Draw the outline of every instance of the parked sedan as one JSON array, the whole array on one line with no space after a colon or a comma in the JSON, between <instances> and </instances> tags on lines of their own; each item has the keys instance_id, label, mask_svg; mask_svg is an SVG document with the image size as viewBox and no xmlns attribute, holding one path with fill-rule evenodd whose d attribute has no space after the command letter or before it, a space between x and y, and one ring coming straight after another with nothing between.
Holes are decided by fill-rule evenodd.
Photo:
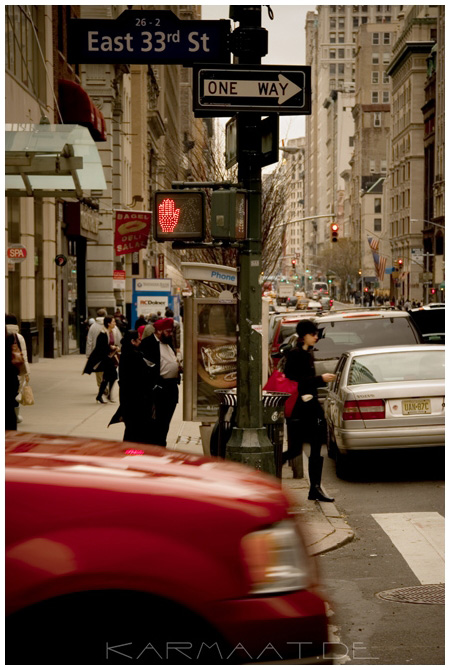
<instances>
[{"instance_id":1,"label":"parked sedan","mask_svg":"<svg viewBox=\"0 0 450 670\"><path fill-rule=\"evenodd\" d=\"M276 479L240 464L148 446L135 444L9 431L6 435L6 652L7 664L102 664L109 663L170 664L235 663L289 660L306 663L321 663L328 632L325 604L319 592L313 559L307 555L298 518L291 514L288 501Z\"/></svg>"},{"instance_id":2,"label":"parked sedan","mask_svg":"<svg viewBox=\"0 0 450 670\"><path fill-rule=\"evenodd\" d=\"M445 444L445 418L444 345L416 345L383 347L360 349L346 352L341 356L336 369L336 380L331 384L324 406L328 430L328 450L330 455L335 457L338 475L344 474L349 453L355 451L418 447L439 447Z\"/></svg>"}]
</instances>

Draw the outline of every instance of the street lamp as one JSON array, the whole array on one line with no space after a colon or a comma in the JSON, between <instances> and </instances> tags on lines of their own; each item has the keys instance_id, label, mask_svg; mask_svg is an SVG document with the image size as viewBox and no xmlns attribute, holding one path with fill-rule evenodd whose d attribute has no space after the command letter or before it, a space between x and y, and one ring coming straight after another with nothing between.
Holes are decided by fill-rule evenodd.
<instances>
[{"instance_id":1,"label":"street lamp","mask_svg":"<svg viewBox=\"0 0 450 670\"><path fill-rule=\"evenodd\" d=\"M435 226L442 229L445 229L445 226L428 220L419 219L411 218L411 222L420 222L427 223L431 225Z\"/></svg>"}]
</instances>

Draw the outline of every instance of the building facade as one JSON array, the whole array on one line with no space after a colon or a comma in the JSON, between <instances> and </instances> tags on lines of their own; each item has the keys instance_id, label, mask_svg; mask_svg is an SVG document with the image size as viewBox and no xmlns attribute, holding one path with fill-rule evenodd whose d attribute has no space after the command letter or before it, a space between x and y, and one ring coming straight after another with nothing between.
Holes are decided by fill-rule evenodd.
<instances>
[{"instance_id":1,"label":"building facade","mask_svg":"<svg viewBox=\"0 0 450 670\"><path fill-rule=\"evenodd\" d=\"M337 113L329 114L335 93L346 95L354 93L356 80L355 60L358 30L361 25L372 23L388 25L395 15L396 6L358 5L319 5L316 12L308 12L306 23L306 63L312 67L312 114L306 118L306 172L305 215L319 215L324 217L317 220L316 252L320 254L324 245L329 243L329 229L333 214L344 211L342 200L345 189L345 182L341 174L347 167L337 156L338 151L342 156L350 154L348 150L354 131L351 115L352 101L348 100ZM332 121L341 117L344 121L342 132L336 135L336 126ZM336 145L333 137L339 137ZM327 184L327 189L323 188L322 184Z\"/></svg>"},{"instance_id":2,"label":"building facade","mask_svg":"<svg viewBox=\"0 0 450 670\"><path fill-rule=\"evenodd\" d=\"M392 59L386 70L392 81L392 116L389 151L389 178L387 183L389 202L389 231L392 259L401 261L402 268L392 276L392 290L396 298L408 298L418 301L425 300L423 285L428 279L427 273L432 271L431 256L421 256L424 243L423 232L424 228L426 196L425 169L424 120L422 108L425 102L425 88L427 76L427 60L437 40L437 6L412 6L400 18L399 34L393 48ZM429 207L432 202L432 197L427 200ZM429 143L429 131L425 136Z\"/></svg>"}]
</instances>

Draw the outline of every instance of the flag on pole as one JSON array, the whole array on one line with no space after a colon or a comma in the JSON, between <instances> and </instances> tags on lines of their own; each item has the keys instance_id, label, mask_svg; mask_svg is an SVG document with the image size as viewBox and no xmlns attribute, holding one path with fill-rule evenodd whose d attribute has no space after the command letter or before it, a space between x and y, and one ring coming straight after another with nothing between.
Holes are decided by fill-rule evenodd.
<instances>
[{"instance_id":1,"label":"flag on pole","mask_svg":"<svg viewBox=\"0 0 450 670\"><path fill-rule=\"evenodd\" d=\"M386 257L379 255L376 251L372 251L376 275L379 281L382 281L384 277L386 266Z\"/></svg>"},{"instance_id":2,"label":"flag on pole","mask_svg":"<svg viewBox=\"0 0 450 670\"><path fill-rule=\"evenodd\" d=\"M368 241L370 248L374 251L378 251L379 244L379 240L377 238L373 238L368 236Z\"/></svg>"}]
</instances>

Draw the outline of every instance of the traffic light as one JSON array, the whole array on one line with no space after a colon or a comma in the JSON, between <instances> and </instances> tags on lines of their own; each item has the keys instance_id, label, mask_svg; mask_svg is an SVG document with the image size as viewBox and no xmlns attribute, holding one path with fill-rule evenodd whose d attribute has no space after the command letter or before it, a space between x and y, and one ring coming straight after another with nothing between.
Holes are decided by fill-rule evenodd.
<instances>
[{"instance_id":1,"label":"traffic light","mask_svg":"<svg viewBox=\"0 0 450 670\"><path fill-rule=\"evenodd\" d=\"M401 270L403 266L403 261L400 257L397 262L399 270Z\"/></svg>"},{"instance_id":2,"label":"traffic light","mask_svg":"<svg viewBox=\"0 0 450 670\"><path fill-rule=\"evenodd\" d=\"M205 196L204 191L184 190L155 191L153 214L154 218L153 235L158 242L181 240L203 240L205 236Z\"/></svg>"},{"instance_id":3,"label":"traffic light","mask_svg":"<svg viewBox=\"0 0 450 670\"><path fill-rule=\"evenodd\" d=\"M293 270L294 269L296 268L297 261L296 259L292 259L291 262Z\"/></svg>"},{"instance_id":4,"label":"traffic light","mask_svg":"<svg viewBox=\"0 0 450 670\"><path fill-rule=\"evenodd\" d=\"M338 240L338 234L339 228L338 224L334 223L330 225L331 233L331 242L337 242Z\"/></svg>"}]
</instances>

